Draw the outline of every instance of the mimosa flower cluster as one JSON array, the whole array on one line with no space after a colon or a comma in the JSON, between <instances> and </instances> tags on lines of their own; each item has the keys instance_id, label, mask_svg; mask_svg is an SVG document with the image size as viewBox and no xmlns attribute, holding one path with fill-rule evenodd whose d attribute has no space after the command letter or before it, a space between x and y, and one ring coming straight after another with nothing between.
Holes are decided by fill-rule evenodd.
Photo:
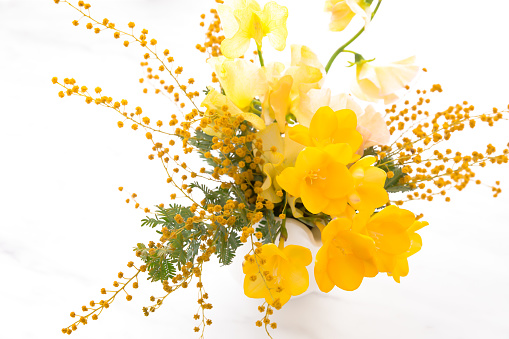
<instances>
[{"instance_id":1,"label":"mimosa flower cluster","mask_svg":"<svg viewBox=\"0 0 509 339\"><path fill-rule=\"evenodd\" d=\"M253 0L216 1L218 7L210 10L210 23L205 25L206 14L199 15L201 27L206 27L205 41L196 45L197 50L206 54L212 80L207 83L186 74L168 50L157 51L158 41L131 22L123 30L108 19L98 20L92 17L89 3L53 0L57 3L67 3L82 16L72 22L97 34L107 31L125 47L137 45L144 50L141 64L147 75L138 82L152 85L154 94L167 96L175 105L175 111L166 121L153 119L138 106L133 109L126 99L112 99L99 86L91 90L70 77L60 81L55 77L52 82L62 87L59 97L80 96L87 103L109 108L119 115L118 128L128 127L137 133L143 132L150 145L148 159L160 163L165 177L162 184L171 186L168 201L155 205L155 212L137 202L137 193L130 193L125 201L148 214L141 225L153 228L159 233L154 241L133 247L140 264L128 263L135 271L128 277L120 271L112 289L101 288L105 299L82 306L80 314L71 312L76 321L61 331L68 335L108 308L122 290L130 301L133 296L126 290L139 288L138 276L145 272L151 280L162 284L162 296L150 298L151 305L143 308L145 316L161 307L167 296L178 290L196 286L198 290L198 312L192 316L198 323L194 330L204 336L205 328L213 323L206 312L213 307L202 281L202 268L215 255L223 266L231 264L240 246L246 246L243 266L244 295L262 300L258 310L264 315L255 324L268 332L278 326L270 319L274 311L308 290L310 279L314 279L322 292L328 293L336 287L346 292L359 288L363 280L385 273L399 283L409 272L408 258L421 250L422 240L417 231L429 224L409 210L398 207L410 200L431 200L440 195L448 202L447 190L454 188L461 191L471 182L481 184L473 168L508 163L509 148L498 152L493 144L465 155L449 148L440 151L438 146L449 141L454 133L485 123L489 126L506 119L505 112L495 109L487 114L473 114L474 107L465 102L431 114L430 100L443 91L438 84L427 90L416 90L416 103L397 103L401 96L407 94L416 75L427 70L417 66L415 56L381 66L346 47L367 30L376 29L374 18L383 0L325 0L325 10L331 13L330 31L343 31L348 25L359 25L359 32L333 53L325 66L308 46L294 44L287 46L287 21L291 19L291 10L272 1L262 6ZM355 71L351 92L333 94L333 89L324 87L325 78L337 56L343 53L352 54ZM309 248L288 242L287 221L291 217L320 233L322 245L314 258ZM262 53L267 47L280 51L290 47L292 59L266 62ZM497 180L491 187L495 197L501 192ZM377 110L377 102L386 105L384 115ZM314 262L314 273L310 275L306 267ZM244 57L251 51L256 61Z\"/></svg>"}]
</instances>

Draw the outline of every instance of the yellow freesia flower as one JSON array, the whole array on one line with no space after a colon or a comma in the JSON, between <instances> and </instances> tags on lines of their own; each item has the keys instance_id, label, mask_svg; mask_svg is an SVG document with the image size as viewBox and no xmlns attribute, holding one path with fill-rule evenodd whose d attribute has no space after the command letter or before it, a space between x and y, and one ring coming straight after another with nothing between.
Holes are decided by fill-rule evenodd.
<instances>
[{"instance_id":1,"label":"yellow freesia flower","mask_svg":"<svg viewBox=\"0 0 509 339\"><path fill-rule=\"evenodd\" d=\"M257 1L252 0L232 0L227 4L218 6L218 14L220 18L225 36L221 44L221 51L224 56L231 59L243 56L249 47L250 40L254 39L259 49L262 45L262 40L266 35L271 44L276 50L281 51L285 48L287 35L286 21L288 16L288 9L273 2L266 3L262 11Z\"/></svg>"},{"instance_id":2,"label":"yellow freesia flower","mask_svg":"<svg viewBox=\"0 0 509 339\"><path fill-rule=\"evenodd\" d=\"M386 172L380 168L372 166L376 161L375 156L366 156L354 163L349 169L354 179L354 183L355 191L349 195L348 200L349 204L355 209L361 212L365 212L369 215L377 208L387 203L389 199L389 196L384 187L386 179Z\"/></svg>"},{"instance_id":3,"label":"yellow freesia flower","mask_svg":"<svg viewBox=\"0 0 509 339\"><path fill-rule=\"evenodd\" d=\"M355 112L349 109L345 109L334 112L330 107L325 106L320 108L315 114L312 119L309 128L302 125L298 125L289 129L289 137L297 142L307 146L323 147L330 144L334 144L345 143L349 145L353 151L357 151L362 143L362 135L356 130L357 124L357 118Z\"/></svg>"},{"instance_id":4,"label":"yellow freesia flower","mask_svg":"<svg viewBox=\"0 0 509 339\"><path fill-rule=\"evenodd\" d=\"M428 224L427 222L416 221L415 216L412 212L393 205L392 204L370 218L365 227L365 233L374 239L376 248L375 256L377 268L381 272L387 272L388 275L393 277L395 281L400 282L400 277L408 275L408 263L407 258L419 251L422 245L421 237L415 232Z\"/></svg>"},{"instance_id":5,"label":"yellow freesia flower","mask_svg":"<svg viewBox=\"0 0 509 339\"><path fill-rule=\"evenodd\" d=\"M330 21L329 29L332 31L341 31L345 29L351 21L355 15L359 15L365 22L366 27L371 18L371 14L370 5L363 0L327 0L325 3L325 11L332 12L331 23Z\"/></svg>"},{"instance_id":6,"label":"yellow freesia flower","mask_svg":"<svg viewBox=\"0 0 509 339\"><path fill-rule=\"evenodd\" d=\"M296 198L300 197L306 209L315 214L322 212L331 215L339 215L345 212L347 204L347 197L354 192L354 180L346 165L351 162L354 155L349 144L330 144L322 148L308 147L301 151L298 156L296 162L295 167L286 167L281 174L276 177L277 182L283 189Z\"/></svg>"},{"instance_id":7,"label":"yellow freesia flower","mask_svg":"<svg viewBox=\"0 0 509 339\"><path fill-rule=\"evenodd\" d=\"M331 90L326 87L321 89L312 89L305 93L301 93L299 107L302 117L309 117L309 120L301 118L298 123L308 127L313 115L320 107L329 106L332 110L337 111L343 109L350 109L354 111L357 117L357 131L362 134L363 142L360 150L362 151L369 147L377 145L388 145L390 138L390 133L382 114L376 111L373 106L369 105L364 109L353 99L351 95L343 93L333 96L331 94Z\"/></svg>"},{"instance_id":8,"label":"yellow freesia flower","mask_svg":"<svg viewBox=\"0 0 509 339\"><path fill-rule=\"evenodd\" d=\"M395 62L391 64L382 66L374 66L370 62L363 60L357 63L356 74L356 81L352 87L352 93L360 99L367 101L371 101L375 102L383 99L385 104L389 104L399 99L395 93L405 87L408 83L414 79L420 69L415 63L415 57L409 57L409 58Z\"/></svg>"},{"instance_id":9,"label":"yellow freesia flower","mask_svg":"<svg viewBox=\"0 0 509 339\"><path fill-rule=\"evenodd\" d=\"M240 116L245 120L251 123L256 129L261 130L265 129L265 123L259 116L253 113L247 113L243 111L234 104L224 95L209 87L209 92L205 98L201 105L207 108L205 115L208 120L209 118L209 124L202 130L207 134L219 137L223 135L222 126L230 126L231 119L234 119ZM227 119L227 122L223 123L222 119Z\"/></svg>"},{"instance_id":10,"label":"yellow freesia flower","mask_svg":"<svg viewBox=\"0 0 509 339\"><path fill-rule=\"evenodd\" d=\"M272 305L278 308L286 303L292 296L296 296L303 293L308 289L309 283L309 275L306 268L312 261L312 256L311 252L308 248L296 245L282 246L279 247L274 244L267 244L260 247L261 252L255 256L251 254L243 264L243 271L246 275L244 281L244 291L245 295L251 298L264 298L268 304Z\"/></svg>"},{"instance_id":11,"label":"yellow freesia flower","mask_svg":"<svg viewBox=\"0 0 509 339\"><path fill-rule=\"evenodd\" d=\"M364 277L372 277L376 276L378 272L374 261L375 247L375 243L371 237L352 231L352 221L346 218L338 218L331 221L322 231L322 239L323 245L317 253L316 258L314 271L315 279L320 290L327 293L335 286L348 291L352 291L358 288L362 282Z\"/></svg>"},{"instance_id":12,"label":"yellow freesia flower","mask_svg":"<svg viewBox=\"0 0 509 339\"><path fill-rule=\"evenodd\" d=\"M243 59L238 59L232 60L222 56L210 58L207 62L212 66L227 97L238 107L243 110L248 108L254 98L266 93L268 89L268 82L264 70L255 64Z\"/></svg>"}]
</instances>

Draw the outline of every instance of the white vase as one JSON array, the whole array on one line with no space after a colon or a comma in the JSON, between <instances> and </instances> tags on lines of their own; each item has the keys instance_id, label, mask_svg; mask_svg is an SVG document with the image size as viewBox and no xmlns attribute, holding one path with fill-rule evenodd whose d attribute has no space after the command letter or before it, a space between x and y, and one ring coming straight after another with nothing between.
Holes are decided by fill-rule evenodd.
<instances>
[{"instance_id":1,"label":"white vase","mask_svg":"<svg viewBox=\"0 0 509 339\"><path fill-rule=\"evenodd\" d=\"M320 292L318 287L314 278L314 262L318 251L322 245L320 232L318 228L314 227L312 232L304 223L292 218L288 218L286 221L286 228L289 236L285 242L285 246L290 245L299 245L310 249L313 259L311 264L307 266L307 268L309 275L309 287L305 292L297 296L292 296L292 299L304 296L314 292ZM243 286L245 276L242 270L242 264L244 260L244 256L249 252L251 246L244 245L239 248L233 261L229 266L229 271L235 281L242 286ZM279 237L276 242L276 245L279 241Z\"/></svg>"}]
</instances>

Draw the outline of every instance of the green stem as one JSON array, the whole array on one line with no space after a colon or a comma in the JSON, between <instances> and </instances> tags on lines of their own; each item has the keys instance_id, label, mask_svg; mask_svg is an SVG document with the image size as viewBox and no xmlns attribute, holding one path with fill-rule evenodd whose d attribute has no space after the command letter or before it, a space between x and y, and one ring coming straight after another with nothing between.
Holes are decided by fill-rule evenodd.
<instances>
[{"instance_id":1,"label":"green stem","mask_svg":"<svg viewBox=\"0 0 509 339\"><path fill-rule=\"evenodd\" d=\"M288 233L286 227L286 217L282 220L281 229L281 238L285 240L286 241L288 237ZM285 196L285 202L283 208L282 213L286 215L286 209L288 201L288 193L286 193Z\"/></svg>"},{"instance_id":2,"label":"green stem","mask_svg":"<svg viewBox=\"0 0 509 339\"><path fill-rule=\"evenodd\" d=\"M327 74L329 70L336 57L342 52L346 50L344 49L354 41L364 32L365 28L364 27L348 41L343 45L336 50L335 52L331 57L325 68ZM382 1L383 0L378 0L378 2L371 16L372 21L374 17Z\"/></svg>"},{"instance_id":3,"label":"green stem","mask_svg":"<svg viewBox=\"0 0 509 339\"><path fill-rule=\"evenodd\" d=\"M260 64L263 68L264 64L264 61L262 55L261 48L262 47L257 45L257 53L259 58Z\"/></svg>"}]
</instances>

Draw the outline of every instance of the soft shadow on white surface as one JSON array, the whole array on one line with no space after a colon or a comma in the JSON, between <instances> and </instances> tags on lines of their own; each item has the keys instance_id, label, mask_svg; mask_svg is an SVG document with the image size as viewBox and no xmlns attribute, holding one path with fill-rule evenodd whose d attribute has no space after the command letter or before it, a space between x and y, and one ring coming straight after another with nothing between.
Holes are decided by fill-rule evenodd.
<instances>
[{"instance_id":1,"label":"soft shadow on white surface","mask_svg":"<svg viewBox=\"0 0 509 339\"><path fill-rule=\"evenodd\" d=\"M123 202L127 196L116 189L120 186L138 194L144 206L169 201L164 175L160 166L147 160L150 149L142 133L117 129L115 112L85 104L82 99L57 97L59 89L50 83L53 76L72 77L91 88L98 86L115 99L127 98L133 106L141 105L145 111L170 116L173 104L159 97L142 95L140 62L144 52L135 46L126 49L108 33L94 34L70 23L79 17L67 6L49 1L1 1L0 6L0 29L3 38L0 50L0 97L2 104L0 130L0 262L3 268L0 283L0 338L54 338L62 335L59 330L70 323L69 313L101 297L99 289L111 286L119 270L129 273L125 263L134 258L133 245L156 238L152 230L139 228L143 214ZM417 203L406 206L417 214L423 212L431 225L422 230L423 251L410 258L410 273L399 285L384 275L365 280L361 288L353 292L335 290L328 295L316 294L293 300L273 316L279 327L274 333L274 338L509 338L509 258L507 209L509 202L508 165L483 172L486 183L501 179L504 191L498 199L491 198L489 189L481 186L470 187L450 203ZM484 110L507 105L509 65L500 61L507 58L506 39L509 29L505 16L509 7L505 1L493 1L489 7L479 7L475 1L451 2L433 0L417 4L399 0L384 2L368 34L351 47L371 57L392 60L415 53L430 72L422 77L423 83L441 82L450 101L437 101L441 109L464 99ZM92 2L92 13L122 25L132 20L170 50L187 72L206 84L210 70L194 46L203 41L199 15L215 4L211 1L179 1L105 0ZM163 307L145 319L140 308L149 304L149 295L162 295L159 286L142 280L140 291L133 292L133 301L118 300L95 321L73 333L73 338L194 338L195 289L173 295ZM240 285L214 263L205 271L206 287L215 308L208 313L215 323L208 330L207 338L264 338L264 332L253 324L260 316L256 308L261 302L245 298ZM342 35L327 32L328 16L322 12L323 2L280 1L290 8L288 43L308 44L326 64L328 57L355 29ZM496 130L482 129L453 145L458 148L471 145L482 151L488 142L507 143L508 125ZM342 68L347 59L339 59L331 70L329 86L346 83L351 70ZM266 59L289 61L289 52L277 53L267 50Z\"/></svg>"}]
</instances>

